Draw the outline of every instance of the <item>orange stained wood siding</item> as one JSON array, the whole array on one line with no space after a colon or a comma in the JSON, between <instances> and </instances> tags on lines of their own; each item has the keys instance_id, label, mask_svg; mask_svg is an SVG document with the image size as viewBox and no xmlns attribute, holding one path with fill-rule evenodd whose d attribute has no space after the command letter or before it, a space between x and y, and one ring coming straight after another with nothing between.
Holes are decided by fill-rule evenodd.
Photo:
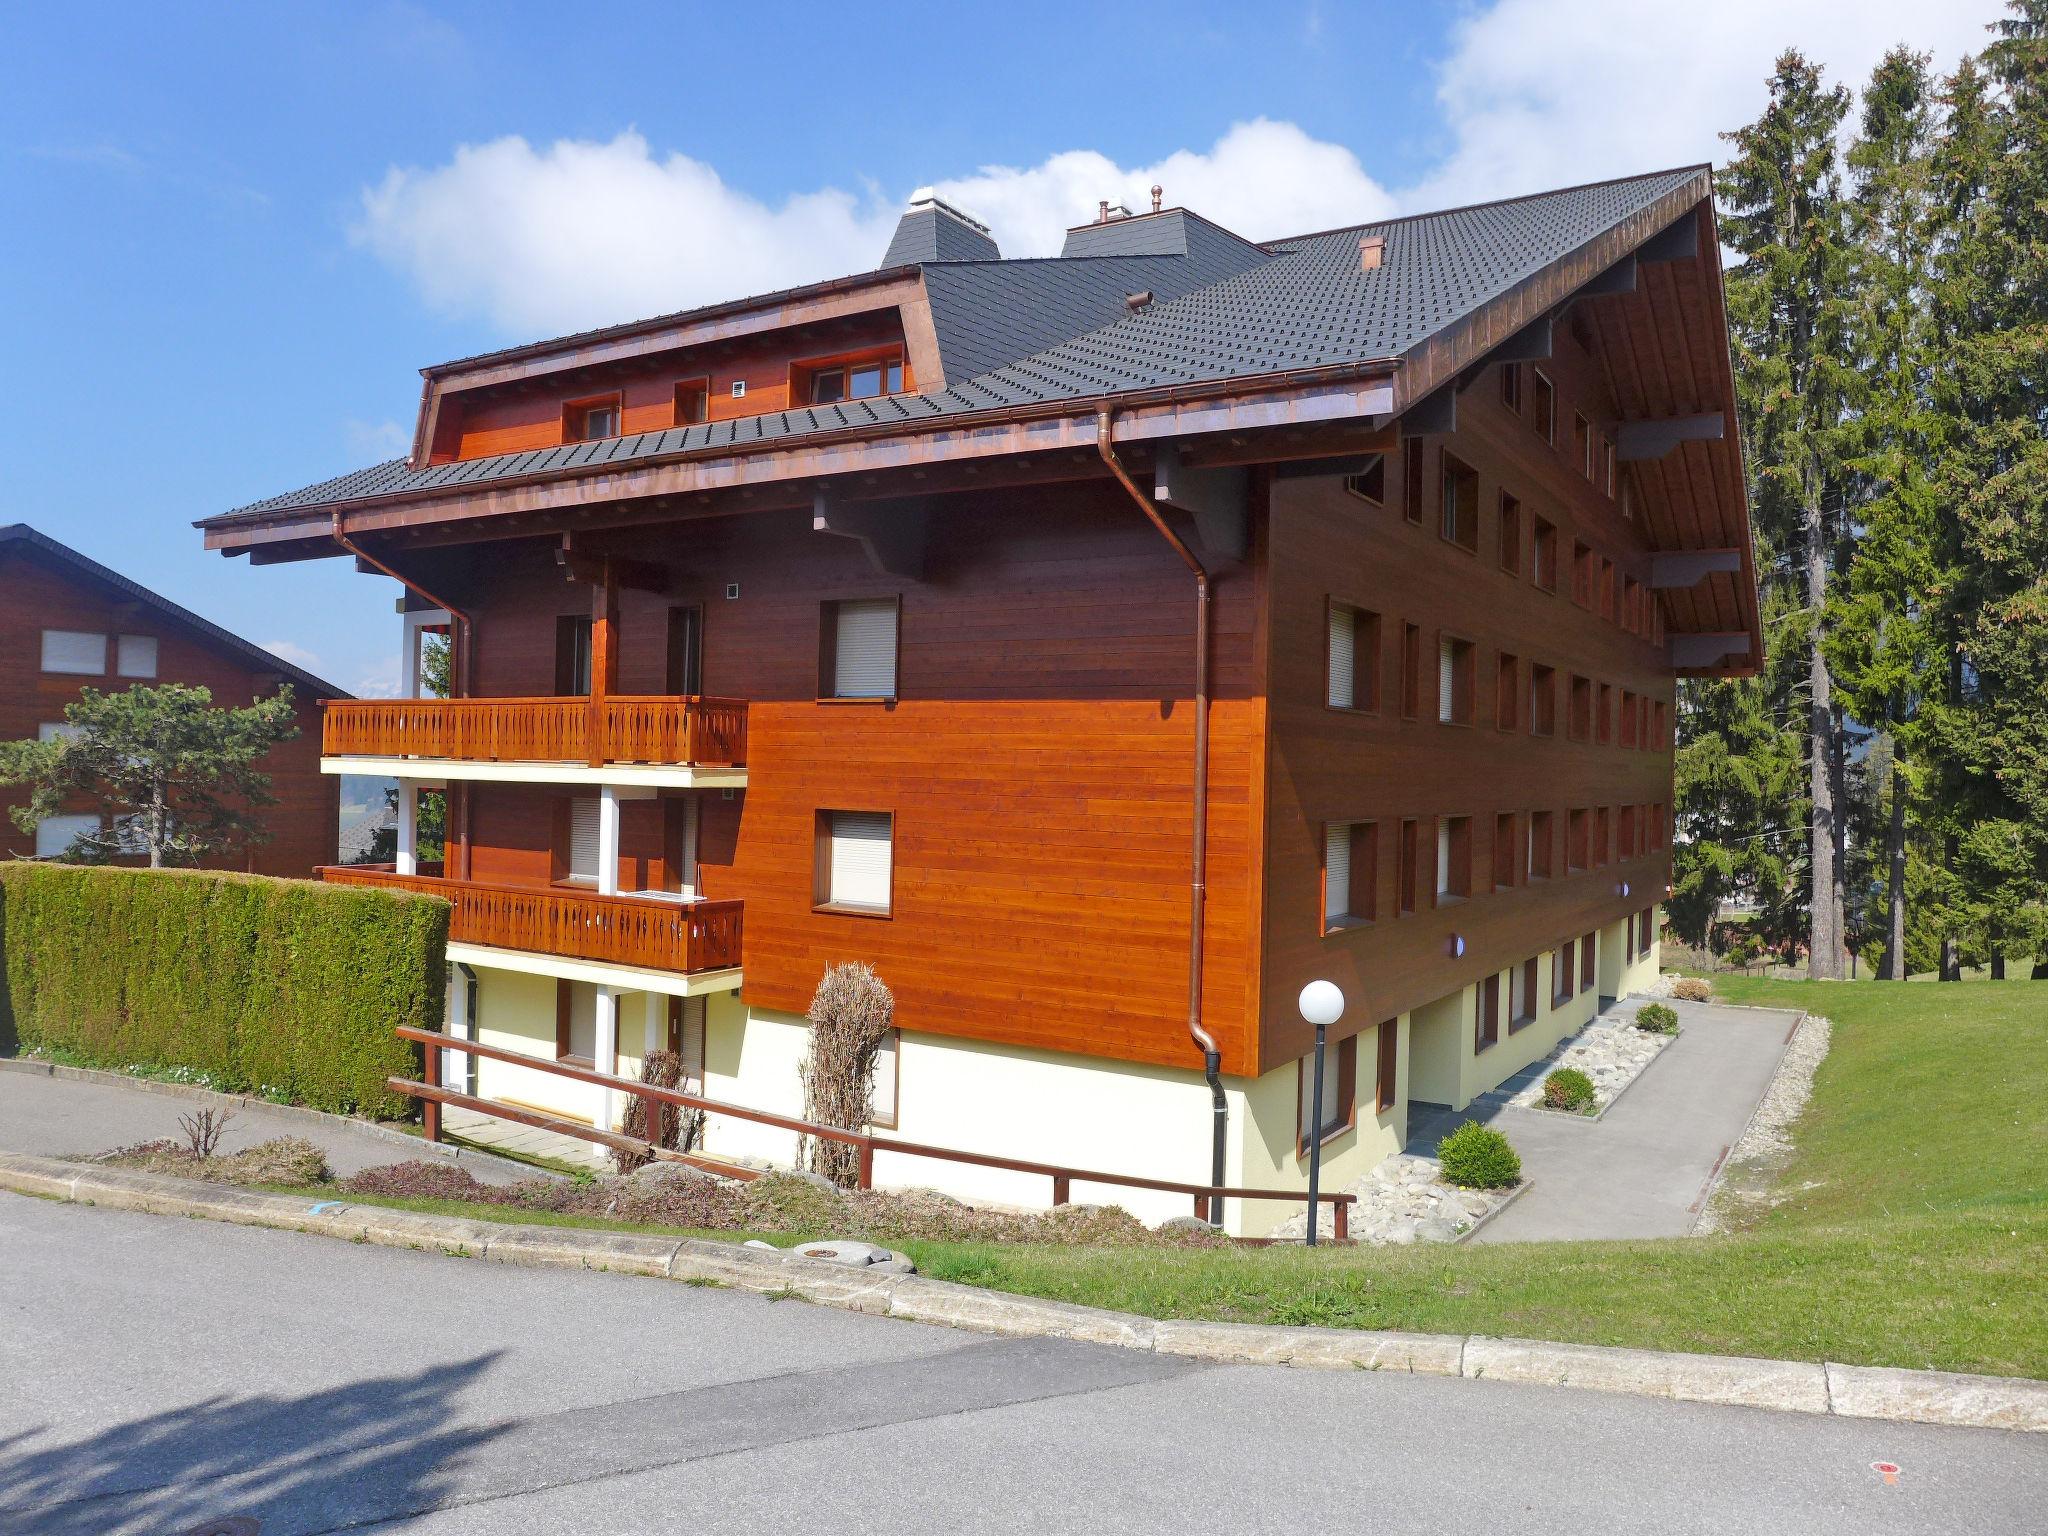
<instances>
[{"instance_id":1,"label":"orange stained wood siding","mask_svg":"<svg viewBox=\"0 0 2048 1536\"><path fill-rule=\"evenodd\" d=\"M274 691L277 677L259 673L207 636L65 564L13 545L0 546L0 740L33 739L43 724L64 720L63 708L87 686L106 693L137 685L177 683L208 687L216 704L245 705ZM318 701L295 688L298 736L272 750L263 764L279 803L261 810L258 819L271 835L239 857L209 861L212 866L302 878L335 858L339 813L339 780L319 772L321 721ZM103 633L109 637L107 673L96 677L41 672L41 633L45 628ZM126 679L115 675L115 637L122 634L149 636L158 642L157 675L152 679ZM26 791L0 789L0 859L33 854L35 838L20 831L5 812L26 800Z\"/></svg>"},{"instance_id":2,"label":"orange stained wood siding","mask_svg":"<svg viewBox=\"0 0 2048 1536\"><path fill-rule=\"evenodd\" d=\"M711 422L766 414L809 403L789 397L793 365L810 359L834 357L872 347L904 343L899 315L889 312L811 327L797 333L771 333L576 375L573 382L554 382L544 376L519 386L451 396L444 405L433 454L436 460L473 458L557 446L563 441L563 410L566 403L619 394L621 401L620 435L664 430L675 425L676 385L708 378L707 416ZM917 388L906 358L905 389ZM734 382L745 383L744 396L732 395Z\"/></svg>"},{"instance_id":3,"label":"orange stained wood siding","mask_svg":"<svg viewBox=\"0 0 2048 1536\"><path fill-rule=\"evenodd\" d=\"M748 789L741 795L701 794L700 869L704 893L746 904L744 998L753 1005L801 1013L827 965L869 959L895 992L902 1027L1116 1058L1199 1067L1186 1031L1194 597L1189 575L1131 504L1098 481L948 498L934 516L925 580L878 576L853 541L813 531L804 513L680 522L618 535L611 552L664 567L671 590L620 592L620 688L646 694L664 687L668 608L695 603L704 609L703 689L748 701ZM1247 566L1221 566L1217 583L1204 1012L1235 1072L1256 1056L1250 1012L1263 704L1255 688L1256 574ZM524 696L550 687L557 616L589 613L589 589L566 584L539 542L444 555L443 575L476 615L478 693ZM893 705L818 701L821 603L874 595L901 599L900 697ZM895 817L894 909L887 919L812 911L815 813L885 809ZM546 793L476 786L474 878L544 884L552 870ZM628 803L621 850L644 874L660 850L656 802Z\"/></svg>"},{"instance_id":4,"label":"orange stained wood siding","mask_svg":"<svg viewBox=\"0 0 2048 1536\"><path fill-rule=\"evenodd\" d=\"M1404 440L1401 453L1423 455L1425 503L1419 527L1403 516L1400 464L1390 465L1387 506L1364 503L1333 477L1274 482L1268 532L1270 716L1261 1067L1270 1068L1307 1053L1313 1037L1293 1008L1299 986L1317 976L1337 982L1349 1000L1344 1028L1357 1029L1439 997L1661 899L1670 873L1665 850L1568 874L1561 840L1571 809L1671 804L1671 754L1570 739L1568 685L1574 673L1670 704L1675 685L1661 648L1572 602L1568 569L1555 596L1535 587L1527 545L1533 515L1556 525L1564 549L1581 539L1639 578L1647 559L1640 533L1570 462L1571 411L1583 409L1600 432L1610 417L1592 379L1567 357L1544 369L1558 389L1560 440L1554 449L1501 404L1496 371L1489 369L1460 397L1457 435ZM1379 821L1376 922L1322 934L1321 865L1325 822ZM1380 615L1382 708L1370 713L1326 708L1326 605L1334 599ZM1520 849L1515 886L1492 890L1495 817L1512 812L1518 837L1534 810L1553 811L1556 878L1529 883ZM1439 458L1446 445L1479 476L1477 553L1445 541L1438 533ZM1437 647L1446 633L1477 649L1471 726L1438 722ZM1435 817L1468 817L1472 895L1435 907ZM1531 662L1554 668L1560 688L1554 737L1531 737L1525 699ZM1418 718L1402 719L1398 637L1407 623L1421 627L1424 665ZM1396 880L1401 819L1419 821L1418 910L1400 918ZM1518 496L1524 546L1519 575L1502 571L1498 556L1499 491ZM1501 652L1517 658L1515 730L1497 729ZM1465 958L1449 955L1452 934L1464 936Z\"/></svg>"}]
</instances>

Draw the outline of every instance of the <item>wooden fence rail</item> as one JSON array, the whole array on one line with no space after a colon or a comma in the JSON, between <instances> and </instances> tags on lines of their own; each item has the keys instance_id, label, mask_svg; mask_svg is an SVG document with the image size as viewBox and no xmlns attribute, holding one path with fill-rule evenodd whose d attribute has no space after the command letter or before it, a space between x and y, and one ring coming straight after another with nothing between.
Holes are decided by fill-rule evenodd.
<instances>
[{"instance_id":1,"label":"wooden fence rail","mask_svg":"<svg viewBox=\"0 0 2048 1536\"><path fill-rule=\"evenodd\" d=\"M449 1103L639 1155L675 1159L680 1155L608 1130L454 1092L440 1086L440 1050L445 1049L512 1064L640 1097L649 1102L649 1123L659 1123L654 1108L658 1103L693 1109L857 1147L859 1188L872 1188L874 1155L882 1152L1043 1176L1051 1180L1054 1206L1068 1204L1073 1182L1141 1189L1192 1196L1196 1215L1220 1221L1222 1199L1305 1201L1303 1192L1173 1181L965 1151L828 1126L656 1086L617 1075L431 1031L400 1026L395 1031L398 1037L427 1045L424 1083L393 1077L387 1083L395 1091L421 1099L427 1140L440 1139L440 1105ZM1357 1197L1347 1192L1319 1192L1319 1200L1331 1206L1337 1241L1348 1241L1349 1209Z\"/></svg>"}]
</instances>

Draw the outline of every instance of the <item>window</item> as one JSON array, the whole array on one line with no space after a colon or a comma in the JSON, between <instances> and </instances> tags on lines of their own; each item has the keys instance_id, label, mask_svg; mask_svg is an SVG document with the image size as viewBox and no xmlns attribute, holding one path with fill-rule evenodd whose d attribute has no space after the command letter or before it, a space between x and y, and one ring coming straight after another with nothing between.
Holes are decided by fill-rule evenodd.
<instances>
[{"instance_id":1,"label":"window","mask_svg":"<svg viewBox=\"0 0 2048 1536\"><path fill-rule=\"evenodd\" d=\"M1500 978L1498 972L1487 976L1476 988L1475 1051L1484 1051L1498 1042L1500 1031Z\"/></svg>"},{"instance_id":2,"label":"window","mask_svg":"<svg viewBox=\"0 0 2048 1536\"><path fill-rule=\"evenodd\" d=\"M1405 439L1401 449L1404 478L1403 513L1407 521L1418 525L1422 523L1425 478L1424 447L1421 439Z\"/></svg>"},{"instance_id":3,"label":"window","mask_svg":"<svg viewBox=\"0 0 2048 1536\"><path fill-rule=\"evenodd\" d=\"M1326 703L1333 709L1377 710L1380 666L1379 615L1334 600L1328 604L1328 650Z\"/></svg>"},{"instance_id":4,"label":"window","mask_svg":"<svg viewBox=\"0 0 2048 1536\"><path fill-rule=\"evenodd\" d=\"M49 815L37 824L35 835L35 857L40 859L59 858L66 854L78 838L98 834L101 830L101 818L96 814Z\"/></svg>"},{"instance_id":5,"label":"window","mask_svg":"<svg viewBox=\"0 0 2048 1536\"><path fill-rule=\"evenodd\" d=\"M1373 921L1376 914L1377 856L1377 822L1363 821L1325 824L1323 875L1323 934Z\"/></svg>"},{"instance_id":6,"label":"window","mask_svg":"<svg viewBox=\"0 0 2048 1536\"><path fill-rule=\"evenodd\" d=\"M1592 713L1592 685L1589 679L1575 674L1570 677L1570 688L1568 712L1568 734L1571 740L1586 741L1591 739Z\"/></svg>"},{"instance_id":7,"label":"window","mask_svg":"<svg viewBox=\"0 0 2048 1536\"><path fill-rule=\"evenodd\" d=\"M1511 973L1511 994L1509 1028L1510 1033L1534 1021L1537 1012L1538 970L1538 959L1532 956Z\"/></svg>"},{"instance_id":8,"label":"window","mask_svg":"<svg viewBox=\"0 0 2048 1536\"><path fill-rule=\"evenodd\" d=\"M876 1053L870 1099L871 1109L869 1123L873 1128L894 1129L898 1123L900 1046L901 1030L891 1029L884 1036Z\"/></svg>"},{"instance_id":9,"label":"window","mask_svg":"<svg viewBox=\"0 0 2048 1536\"><path fill-rule=\"evenodd\" d=\"M1637 825L1637 811L1633 805L1620 807L1617 816L1618 860L1625 861L1635 858L1640 850L1636 847Z\"/></svg>"},{"instance_id":10,"label":"window","mask_svg":"<svg viewBox=\"0 0 2048 1536\"><path fill-rule=\"evenodd\" d=\"M1548 737L1554 735L1555 727L1556 692L1554 669L1545 665L1532 663L1530 671L1530 693L1529 728L1532 735Z\"/></svg>"},{"instance_id":11,"label":"window","mask_svg":"<svg viewBox=\"0 0 2048 1536\"><path fill-rule=\"evenodd\" d=\"M1357 1037L1353 1035L1325 1047L1321 1105L1313 1103L1315 1088L1315 1058L1313 1050L1299 1061L1298 1134L1298 1155L1308 1156L1312 1139L1325 1142L1351 1128L1354 1118Z\"/></svg>"},{"instance_id":12,"label":"window","mask_svg":"<svg viewBox=\"0 0 2048 1536\"><path fill-rule=\"evenodd\" d=\"M1422 640L1419 626L1408 624L1403 629L1401 686L1401 712L1403 717L1411 720L1419 717L1419 702L1422 683Z\"/></svg>"},{"instance_id":13,"label":"window","mask_svg":"<svg viewBox=\"0 0 2048 1536\"><path fill-rule=\"evenodd\" d=\"M1398 1050L1398 1018L1381 1021L1376 1030L1376 1111L1383 1113L1393 1108L1397 1098Z\"/></svg>"},{"instance_id":14,"label":"window","mask_svg":"<svg viewBox=\"0 0 2048 1536\"><path fill-rule=\"evenodd\" d=\"M1438 718L1440 723L1471 725L1474 718L1473 707L1475 648L1472 642L1444 635L1439 644L1438 700Z\"/></svg>"},{"instance_id":15,"label":"window","mask_svg":"<svg viewBox=\"0 0 2048 1536\"><path fill-rule=\"evenodd\" d=\"M1515 814L1511 813L1498 813L1495 818L1492 882L1496 890L1511 888L1515 882L1518 846Z\"/></svg>"},{"instance_id":16,"label":"window","mask_svg":"<svg viewBox=\"0 0 2048 1536\"><path fill-rule=\"evenodd\" d=\"M1593 809L1592 818L1592 830L1591 867L1598 867L1609 863L1612 857L1610 841L1611 821L1611 811L1605 806Z\"/></svg>"},{"instance_id":17,"label":"window","mask_svg":"<svg viewBox=\"0 0 2048 1536\"><path fill-rule=\"evenodd\" d=\"M1602 466L1602 482L1607 496L1612 499L1616 494L1616 452L1614 442L1603 437L1600 443Z\"/></svg>"},{"instance_id":18,"label":"window","mask_svg":"<svg viewBox=\"0 0 2048 1536\"><path fill-rule=\"evenodd\" d=\"M1501 365L1500 385L1502 403L1507 410L1520 415L1523 402L1523 389L1522 366L1516 362Z\"/></svg>"},{"instance_id":19,"label":"window","mask_svg":"<svg viewBox=\"0 0 2048 1536\"><path fill-rule=\"evenodd\" d=\"M1567 833L1567 864L1569 870L1583 870L1589 867L1590 845L1590 813L1583 809L1573 809L1569 814Z\"/></svg>"},{"instance_id":20,"label":"window","mask_svg":"<svg viewBox=\"0 0 2048 1536\"><path fill-rule=\"evenodd\" d=\"M599 879L599 855L600 801L598 797L576 797L568 801L566 840L560 878L568 881L595 885Z\"/></svg>"},{"instance_id":21,"label":"window","mask_svg":"<svg viewBox=\"0 0 2048 1536\"><path fill-rule=\"evenodd\" d=\"M1531 400L1532 404L1531 425L1546 443L1555 443L1555 392L1550 380L1539 370L1532 370Z\"/></svg>"},{"instance_id":22,"label":"window","mask_svg":"<svg viewBox=\"0 0 2048 1536\"><path fill-rule=\"evenodd\" d=\"M1579 941L1580 974L1580 991L1586 991L1594 987L1597 973L1597 934L1589 933Z\"/></svg>"},{"instance_id":23,"label":"window","mask_svg":"<svg viewBox=\"0 0 2048 1536\"><path fill-rule=\"evenodd\" d=\"M1411 915L1416 909L1418 879L1419 845L1418 823L1413 817L1401 821L1397 854L1397 893L1399 915Z\"/></svg>"},{"instance_id":24,"label":"window","mask_svg":"<svg viewBox=\"0 0 2048 1536\"><path fill-rule=\"evenodd\" d=\"M615 394L602 398L571 402L564 407L564 440L570 442L602 440L620 435L621 397Z\"/></svg>"},{"instance_id":25,"label":"window","mask_svg":"<svg viewBox=\"0 0 2048 1536\"><path fill-rule=\"evenodd\" d=\"M44 742L60 738L71 740L77 739L82 733L83 728L66 722L45 722L38 725L38 740Z\"/></svg>"},{"instance_id":26,"label":"window","mask_svg":"<svg viewBox=\"0 0 2048 1536\"><path fill-rule=\"evenodd\" d=\"M1637 922L1638 944L1637 954L1638 958L1648 955L1655 940L1655 908L1646 908L1640 914Z\"/></svg>"},{"instance_id":27,"label":"window","mask_svg":"<svg viewBox=\"0 0 2048 1536\"><path fill-rule=\"evenodd\" d=\"M887 915L892 903L893 814L886 812L858 811L821 811L817 813L814 870L814 905L832 910Z\"/></svg>"},{"instance_id":28,"label":"window","mask_svg":"<svg viewBox=\"0 0 2048 1536\"><path fill-rule=\"evenodd\" d=\"M1582 541L1575 540L1573 545L1572 600L1581 607L1591 608L1595 600L1595 593L1598 557L1590 547Z\"/></svg>"},{"instance_id":29,"label":"window","mask_svg":"<svg viewBox=\"0 0 2048 1536\"><path fill-rule=\"evenodd\" d=\"M106 672L107 638L105 634L43 629L41 633L41 670L46 673L99 676Z\"/></svg>"},{"instance_id":30,"label":"window","mask_svg":"<svg viewBox=\"0 0 2048 1536\"><path fill-rule=\"evenodd\" d=\"M1540 589L1554 593L1558 590L1559 581L1558 558L1558 535L1555 527L1545 519L1538 517L1533 520L1532 551L1532 572L1534 582Z\"/></svg>"},{"instance_id":31,"label":"window","mask_svg":"<svg viewBox=\"0 0 2048 1536\"><path fill-rule=\"evenodd\" d=\"M1581 472L1588 480L1592 479L1594 470L1592 433L1588 421L1581 413L1573 412L1573 444L1575 460L1578 464Z\"/></svg>"},{"instance_id":32,"label":"window","mask_svg":"<svg viewBox=\"0 0 2048 1536\"><path fill-rule=\"evenodd\" d=\"M1470 551L1478 549L1478 478L1476 472L1446 452L1441 456L1442 474L1440 517L1440 537Z\"/></svg>"},{"instance_id":33,"label":"window","mask_svg":"<svg viewBox=\"0 0 2048 1536\"><path fill-rule=\"evenodd\" d=\"M897 394L903 391L903 368L901 354L888 354L809 370L808 400L813 406Z\"/></svg>"},{"instance_id":34,"label":"window","mask_svg":"<svg viewBox=\"0 0 2048 1536\"><path fill-rule=\"evenodd\" d=\"M1637 695L1627 690L1621 692L1620 745L1625 748L1631 748L1637 745Z\"/></svg>"},{"instance_id":35,"label":"window","mask_svg":"<svg viewBox=\"0 0 2048 1536\"><path fill-rule=\"evenodd\" d=\"M155 679L158 669L158 642L155 637L132 635L120 635L117 640L116 653L116 674L122 678Z\"/></svg>"},{"instance_id":36,"label":"window","mask_svg":"<svg viewBox=\"0 0 2048 1536\"><path fill-rule=\"evenodd\" d=\"M1646 627L1643 619L1644 607L1642 586L1632 578L1625 578L1623 584L1622 619L1623 627L1630 633L1641 635Z\"/></svg>"},{"instance_id":37,"label":"window","mask_svg":"<svg viewBox=\"0 0 2048 1536\"><path fill-rule=\"evenodd\" d=\"M672 695L696 696L702 694L702 659L703 609L700 605L671 606L668 616L665 680L667 691Z\"/></svg>"},{"instance_id":38,"label":"window","mask_svg":"<svg viewBox=\"0 0 2048 1536\"><path fill-rule=\"evenodd\" d=\"M1553 873L1554 835L1552 813L1547 810L1530 812L1529 825L1527 870L1531 879L1549 879Z\"/></svg>"},{"instance_id":39,"label":"window","mask_svg":"<svg viewBox=\"0 0 2048 1536\"><path fill-rule=\"evenodd\" d=\"M827 602L822 607L820 687L821 697L848 699L888 699L896 696L899 604L895 597Z\"/></svg>"},{"instance_id":40,"label":"window","mask_svg":"<svg viewBox=\"0 0 2048 1536\"><path fill-rule=\"evenodd\" d=\"M1500 568L1511 575L1519 575L1522 568L1522 530L1521 507L1517 498L1503 490L1499 495L1498 556Z\"/></svg>"},{"instance_id":41,"label":"window","mask_svg":"<svg viewBox=\"0 0 2048 1536\"><path fill-rule=\"evenodd\" d=\"M1469 817L1441 817L1437 821L1436 895L1438 905L1468 897L1470 893L1471 858Z\"/></svg>"},{"instance_id":42,"label":"window","mask_svg":"<svg viewBox=\"0 0 2048 1536\"><path fill-rule=\"evenodd\" d=\"M699 378L677 382L674 393L674 425L681 426L705 423L708 419L709 379Z\"/></svg>"},{"instance_id":43,"label":"window","mask_svg":"<svg viewBox=\"0 0 2048 1536\"><path fill-rule=\"evenodd\" d=\"M1574 947L1572 941L1566 940L1553 955L1552 972L1553 989L1552 996L1553 1007L1561 1006L1573 996Z\"/></svg>"},{"instance_id":44,"label":"window","mask_svg":"<svg viewBox=\"0 0 2048 1536\"><path fill-rule=\"evenodd\" d=\"M1653 703L1651 717L1651 737L1649 745L1656 750L1663 751L1669 749L1670 744L1667 733L1666 704L1660 700Z\"/></svg>"},{"instance_id":45,"label":"window","mask_svg":"<svg viewBox=\"0 0 2048 1536\"><path fill-rule=\"evenodd\" d=\"M1602 557L1599 563L1599 610L1604 619L1613 620L1617 617L1616 602L1616 570L1611 560Z\"/></svg>"},{"instance_id":46,"label":"window","mask_svg":"<svg viewBox=\"0 0 2048 1536\"><path fill-rule=\"evenodd\" d=\"M1496 727L1502 731L1515 731L1519 728L1521 692L1519 666L1519 659L1511 653L1502 652L1498 655L1496 673Z\"/></svg>"},{"instance_id":47,"label":"window","mask_svg":"<svg viewBox=\"0 0 2048 1536\"><path fill-rule=\"evenodd\" d=\"M1384 506L1386 477L1384 454L1374 454L1368 458L1365 470L1345 478L1344 487L1349 493L1375 505Z\"/></svg>"},{"instance_id":48,"label":"window","mask_svg":"<svg viewBox=\"0 0 2048 1536\"><path fill-rule=\"evenodd\" d=\"M668 1049L679 1057L681 1079L677 1086L684 1092L701 1095L704 1090L704 1075L707 998L700 996L668 999Z\"/></svg>"},{"instance_id":49,"label":"window","mask_svg":"<svg viewBox=\"0 0 2048 1536\"><path fill-rule=\"evenodd\" d=\"M1595 707L1595 740L1602 745L1609 743L1612 733L1613 689L1610 685L1603 683L1598 686Z\"/></svg>"},{"instance_id":50,"label":"window","mask_svg":"<svg viewBox=\"0 0 2048 1536\"><path fill-rule=\"evenodd\" d=\"M563 615L557 618L555 689L556 696L581 696L590 694L592 685L592 620L586 616Z\"/></svg>"}]
</instances>

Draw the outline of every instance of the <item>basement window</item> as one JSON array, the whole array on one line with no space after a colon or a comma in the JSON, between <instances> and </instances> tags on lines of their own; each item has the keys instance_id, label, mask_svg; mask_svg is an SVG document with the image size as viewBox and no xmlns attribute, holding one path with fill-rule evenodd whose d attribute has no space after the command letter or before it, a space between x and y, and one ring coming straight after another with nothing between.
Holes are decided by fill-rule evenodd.
<instances>
[{"instance_id":1,"label":"basement window","mask_svg":"<svg viewBox=\"0 0 2048 1536\"><path fill-rule=\"evenodd\" d=\"M1298 1156L1307 1157L1312 1139L1326 1143L1350 1129L1354 1123L1357 1035L1330 1044L1325 1051L1321 1103L1314 1103L1315 1079L1315 1058L1312 1051L1299 1061L1300 1089L1298 1103Z\"/></svg>"},{"instance_id":2,"label":"basement window","mask_svg":"<svg viewBox=\"0 0 2048 1536\"><path fill-rule=\"evenodd\" d=\"M1500 1012L1501 998L1499 973L1492 973L1476 989L1475 1051L1483 1051L1498 1043L1500 1031Z\"/></svg>"},{"instance_id":3,"label":"basement window","mask_svg":"<svg viewBox=\"0 0 2048 1536\"><path fill-rule=\"evenodd\" d=\"M1532 956L1511 973L1510 1033L1533 1022L1536 1016L1536 1001L1538 990L1538 959Z\"/></svg>"},{"instance_id":4,"label":"basement window","mask_svg":"<svg viewBox=\"0 0 2048 1536\"><path fill-rule=\"evenodd\" d=\"M1572 940L1566 940L1555 952L1552 958L1552 1007L1560 1007L1573 997L1574 947Z\"/></svg>"}]
</instances>

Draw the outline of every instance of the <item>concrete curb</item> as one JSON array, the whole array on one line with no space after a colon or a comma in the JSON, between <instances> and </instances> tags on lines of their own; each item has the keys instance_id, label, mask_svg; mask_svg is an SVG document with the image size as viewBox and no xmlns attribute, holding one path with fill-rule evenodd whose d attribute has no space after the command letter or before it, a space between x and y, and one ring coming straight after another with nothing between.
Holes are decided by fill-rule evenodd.
<instances>
[{"instance_id":1,"label":"concrete curb","mask_svg":"<svg viewBox=\"0 0 2048 1536\"><path fill-rule=\"evenodd\" d=\"M503 1224L208 1185L204 1182L22 1155L0 1154L0 1189L71 1202L231 1222L505 1263L651 1275L999 1335L1057 1337L1228 1364L1267 1364L1314 1369L1390 1371L1612 1392L1684 1401L1941 1425L2048 1433L2048 1382L1939 1372L1674 1353L1501 1338L1154 1319L908 1275L869 1275L784 1250L631 1233Z\"/></svg>"},{"instance_id":2,"label":"concrete curb","mask_svg":"<svg viewBox=\"0 0 2048 1536\"><path fill-rule=\"evenodd\" d=\"M536 1177L562 1179L561 1173L475 1148L442 1142L436 1143L371 1121L193 1085L166 1082L109 1070L81 1068L22 1057L0 1057L0 1071L43 1076L60 1080L121 1087L220 1107L227 1110L254 1109L350 1131L410 1149L423 1158L435 1157L483 1162Z\"/></svg>"},{"instance_id":3,"label":"concrete curb","mask_svg":"<svg viewBox=\"0 0 2048 1536\"><path fill-rule=\"evenodd\" d=\"M1518 1201L1535 1186L1535 1179L1523 1179L1502 1201L1476 1220L1454 1239L1449 1246L1457 1246L1467 1243L1482 1229Z\"/></svg>"}]
</instances>

